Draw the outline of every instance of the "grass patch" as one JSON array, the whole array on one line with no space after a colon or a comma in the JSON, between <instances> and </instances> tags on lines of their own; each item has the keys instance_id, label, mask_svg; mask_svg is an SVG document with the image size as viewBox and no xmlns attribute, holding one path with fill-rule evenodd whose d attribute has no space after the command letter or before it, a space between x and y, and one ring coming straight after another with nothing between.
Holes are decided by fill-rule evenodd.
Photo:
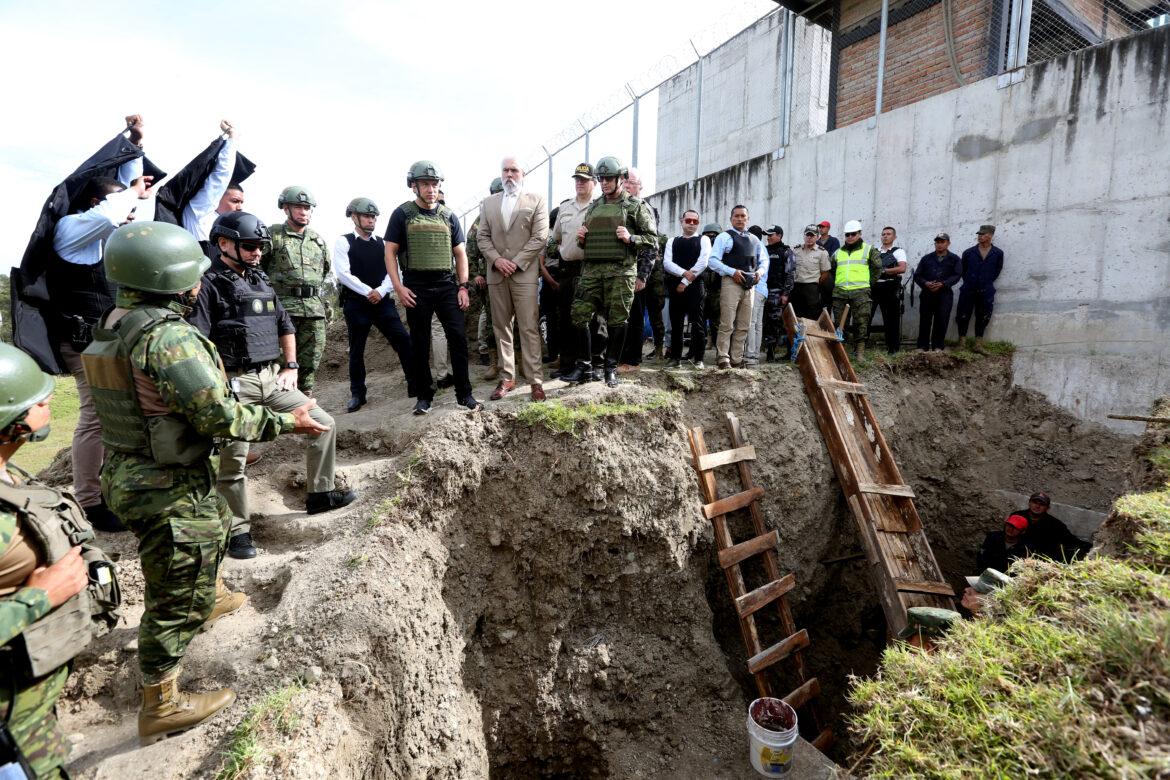
<instances>
[{"instance_id":1,"label":"grass patch","mask_svg":"<svg viewBox=\"0 0 1170 780\"><path fill-rule=\"evenodd\" d=\"M414 468L422 462L422 454L417 450L408 458L406 469L395 473L399 481L399 486L393 496L383 499L367 518L365 528L367 532L372 531L388 518L391 512L401 504L404 498L406 488L410 483Z\"/></svg>"},{"instance_id":2,"label":"grass patch","mask_svg":"<svg viewBox=\"0 0 1170 780\"><path fill-rule=\"evenodd\" d=\"M73 433L79 418L79 401L75 382L72 375L55 377L56 386L50 406L51 414L50 420L51 424L50 435L43 443L24 443L14 461L17 465L34 475L50 465L60 449L71 445Z\"/></svg>"},{"instance_id":3,"label":"grass patch","mask_svg":"<svg viewBox=\"0 0 1170 780\"><path fill-rule=\"evenodd\" d=\"M675 402L676 393L672 391L656 391L649 400L643 403L611 402L593 402L571 405L567 405L559 400L529 403L515 413L516 422L526 426L543 426L556 433L569 433L575 436L582 430L590 426L603 417L637 414L671 405Z\"/></svg>"},{"instance_id":4,"label":"grass patch","mask_svg":"<svg viewBox=\"0 0 1170 780\"><path fill-rule=\"evenodd\" d=\"M224 763L216 776L217 780L236 780L252 770L266 765L276 751L268 745L276 738L296 735L300 717L293 711L293 703L305 689L300 685L294 683L266 695L262 701L251 706L245 719L230 734L227 748L223 753Z\"/></svg>"},{"instance_id":5,"label":"grass patch","mask_svg":"<svg viewBox=\"0 0 1170 780\"><path fill-rule=\"evenodd\" d=\"M346 563L347 568L353 569L357 569L363 566L368 560L368 555L363 554L359 555L356 555L348 559Z\"/></svg>"}]
</instances>

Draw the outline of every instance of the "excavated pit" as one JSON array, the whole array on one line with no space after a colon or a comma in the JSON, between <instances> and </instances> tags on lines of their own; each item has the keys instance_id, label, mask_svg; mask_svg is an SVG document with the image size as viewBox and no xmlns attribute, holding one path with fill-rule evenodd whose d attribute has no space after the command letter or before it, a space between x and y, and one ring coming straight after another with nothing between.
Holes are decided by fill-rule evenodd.
<instances>
[{"instance_id":1,"label":"excavated pit","mask_svg":"<svg viewBox=\"0 0 1170 780\"><path fill-rule=\"evenodd\" d=\"M684 429L701 424L712 452L729 446L723 412L736 411L760 457L752 467L767 524L781 534L780 568L797 576L789 604L812 640L805 665L822 683L821 707L842 740L833 757L846 762L852 752L845 730L847 675L873 673L885 642L885 624L857 537L798 374L786 366L757 373L711 371L677 380L653 371L611 393L596 385L549 393L573 402L613 398L644 405L657 389L677 390L674 405L602 419L576 436L518 424L512 414L523 402L507 401L474 415L441 411L421 422L387 400L339 420L343 479L363 488L363 499L349 513L306 524L290 517L303 473L296 441L268 445L255 479L257 519L252 530L266 551L256 562L228 564L227 581L253 594L255 603L193 644L184 675L202 689L229 683L247 703L299 676L311 679L297 706L309 727L277 739L279 755L258 776L363 778L749 776L743 713L756 692L708 522L704 520ZM1011 388L1007 358L968 363L929 356L862 375L881 426L916 500L931 546L948 581L959 591L985 533L998 527L1007 508L999 491L1027 494L1041 488L1060 502L1103 512L1123 489L1133 440L1071 417L1032 392ZM68 692L68 731L102 723L109 733L84 742L75 773L82 777L178 777L212 769L243 707L205 727L165 742L167 775L149 760L159 746L132 751L118 749L135 703L123 680L135 676L126 628L89 651ZM373 367L388 397L397 392L401 374L393 365ZM720 495L740 489L732 468L725 470ZM323 392L325 408L337 408L343 385ZM761 621L765 645L781 636L766 616ZM748 537L746 517L732 520L739 539ZM137 564L122 536L122 561Z\"/></svg>"}]
</instances>

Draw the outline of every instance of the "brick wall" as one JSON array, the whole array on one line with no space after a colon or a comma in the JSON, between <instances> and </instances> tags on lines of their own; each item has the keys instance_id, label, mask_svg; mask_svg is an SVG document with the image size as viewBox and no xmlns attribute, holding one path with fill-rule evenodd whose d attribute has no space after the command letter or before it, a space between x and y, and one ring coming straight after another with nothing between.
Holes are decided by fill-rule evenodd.
<instances>
[{"instance_id":1,"label":"brick wall","mask_svg":"<svg viewBox=\"0 0 1170 780\"><path fill-rule=\"evenodd\" d=\"M890 27L888 33L883 110L891 110L957 87L946 50L941 2ZM841 127L872 116L874 109L878 54L880 35L874 34L842 49L838 75L837 126ZM990 35L994 0L952 3L956 59L966 84L986 77ZM868 18L881 11L879 0L868 0L863 4L851 3L850 18L856 20Z\"/></svg>"}]
</instances>

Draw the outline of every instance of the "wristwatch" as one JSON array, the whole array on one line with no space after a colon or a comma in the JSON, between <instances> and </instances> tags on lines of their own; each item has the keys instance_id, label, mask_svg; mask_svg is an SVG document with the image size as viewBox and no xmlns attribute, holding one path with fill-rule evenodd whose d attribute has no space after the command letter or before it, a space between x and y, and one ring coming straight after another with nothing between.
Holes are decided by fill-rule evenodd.
<instances>
[{"instance_id":1,"label":"wristwatch","mask_svg":"<svg viewBox=\"0 0 1170 780\"><path fill-rule=\"evenodd\" d=\"M464 282L459 284L459 288L470 291L470 282Z\"/></svg>"},{"instance_id":2,"label":"wristwatch","mask_svg":"<svg viewBox=\"0 0 1170 780\"><path fill-rule=\"evenodd\" d=\"M288 369L295 369L293 370L299 369L299 364L295 361L289 361L283 365L283 368Z\"/></svg>"}]
</instances>

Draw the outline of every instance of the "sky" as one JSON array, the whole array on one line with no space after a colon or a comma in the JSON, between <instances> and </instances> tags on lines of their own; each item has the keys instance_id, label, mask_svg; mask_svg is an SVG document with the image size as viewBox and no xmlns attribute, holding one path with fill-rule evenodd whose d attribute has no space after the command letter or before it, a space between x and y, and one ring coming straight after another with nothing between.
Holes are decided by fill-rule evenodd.
<instances>
[{"instance_id":1,"label":"sky","mask_svg":"<svg viewBox=\"0 0 1170 780\"><path fill-rule=\"evenodd\" d=\"M275 201L281 189L294 183L311 189L319 203L311 226L329 239L352 228L343 211L353 197L371 197L385 215L411 196L404 175L415 159L432 159L444 173L447 202L458 214L475 209L505 156L518 155L530 168L575 136L579 119L589 126L631 101L626 84L640 95L638 166L648 193L653 192L657 101L653 86L776 7L772 0L643 0L558 4L532 1L415 3L358 1L337 4L292 0L280 2L73 2L0 0L0 102L9 118L0 125L0 208L0 271L18 264L43 203L56 184L123 127L126 114L143 114L147 157L173 174L216 137L220 120L229 119L239 130L238 148L258 166L246 183L245 209L272 223L282 218ZM590 132L590 163L610 153L630 163L633 144L632 110ZM572 196L571 171L586 156L583 140L553 157L553 203ZM526 188L548 195L548 162L529 173Z\"/></svg>"}]
</instances>

